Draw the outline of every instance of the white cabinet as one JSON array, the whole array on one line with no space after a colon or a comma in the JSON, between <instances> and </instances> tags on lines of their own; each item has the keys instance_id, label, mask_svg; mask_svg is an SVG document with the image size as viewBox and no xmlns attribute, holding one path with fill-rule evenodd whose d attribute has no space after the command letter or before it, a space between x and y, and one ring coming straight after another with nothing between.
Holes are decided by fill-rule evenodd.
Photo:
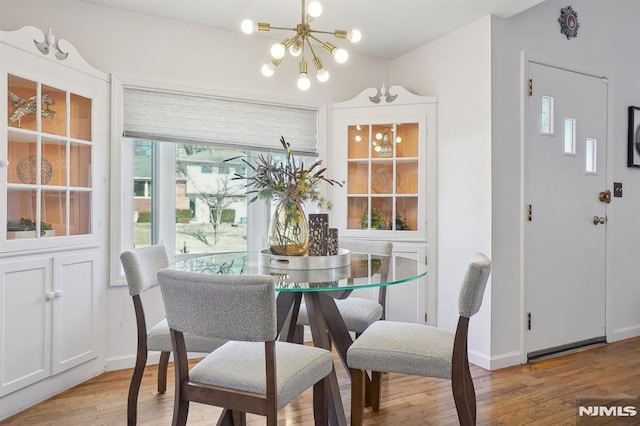
<instances>
[{"instance_id":1,"label":"white cabinet","mask_svg":"<svg viewBox=\"0 0 640 426\"><path fill-rule=\"evenodd\" d=\"M109 109L110 77L86 63L71 44L33 27L26 27L12 32L0 31L0 96L8 100L0 103L0 397L0 419L43 398L96 375L104 369L104 327L105 273L108 201Z\"/></svg>"},{"instance_id":2,"label":"white cabinet","mask_svg":"<svg viewBox=\"0 0 640 426\"><path fill-rule=\"evenodd\" d=\"M23 261L0 261L0 312L0 396L7 394L90 360L96 358L95 342L97 319L95 284L96 280L96 253L81 254L35 258Z\"/></svg>"},{"instance_id":3,"label":"white cabinet","mask_svg":"<svg viewBox=\"0 0 640 426\"><path fill-rule=\"evenodd\" d=\"M330 196L333 206L330 220L338 228L340 237L390 241L394 243L394 254L428 262L429 270L427 277L415 282L389 287L387 298L387 319L435 324L436 242L436 98L415 95L398 86L391 86L388 91L384 86L380 89L370 88L350 100L333 104L331 108L331 123L333 130L329 157L332 178L345 183L343 187L332 186Z\"/></svg>"}]
</instances>

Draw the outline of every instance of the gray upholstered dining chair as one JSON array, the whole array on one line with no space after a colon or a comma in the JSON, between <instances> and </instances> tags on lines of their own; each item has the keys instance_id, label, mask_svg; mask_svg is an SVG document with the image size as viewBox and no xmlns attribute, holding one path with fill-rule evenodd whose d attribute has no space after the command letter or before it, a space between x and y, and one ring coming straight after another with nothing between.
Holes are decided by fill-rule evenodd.
<instances>
[{"instance_id":1,"label":"gray upholstered dining chair","mask_svg":"<svg viewBox=\"0 0 640 426\"><path fill-rule=\"evenodd\" d=\"M146 247L138 248L122 252L120 257L127 281L129 292L133 300L137 326L137 348L136 361L128 393L127 414L127 425L136 425L137 419L137 399L149 351L161 351L158 367L158 382L157 387L159 394L166 391L167 370L169 358L172 348L171 339L166 319L161 320L150 328L147 327L142 299L142 294L158 285L157 275L158 271L169 266L169 261L166 249L163 245L154 245ZM223 340L215 340L198 336L187 336L187 346L191 352L208 353L225 342Z\"/></svg>"},{"instance_id":2,"label":"gray upholstered dining chair","mask_svg":"<svg viewBox=\"0 0 640 426\"><path fill-rule=\"evenodd\" d=\"M391 372L447 379L451 380L454 400L460 424L464 426L476 424L476 405L475 392L468 362L467 342L469 318L479 311L492 264L485 255L479 253L474 255L469 265L460 290L458 302L459 318L456 333L425 325L387 321L379 321L371 325L350 347L347 352L347 361L351 374L352 381L351 404L351 426L362 425L364 411L366 370L372 370L372 387L371 404L374 412L379 410L381 372Z\"/></svg>"},{"instance_id":3,"label":"gray upholstered dining chair","mask_svg":"<svg viewBox=\"0 0 640 426\"><path fill-rule=\"evenodd\" d=\"M285 342L276 342L277 326L274 278L266 275L250 275L230 276L189 272L165 269L159 272L158 277L164 301L174 349L176 380L173 425L186 425L190 401L213 405L226 408L222 422L226 424L245 424L247 412L266 416L266 425L277 425L277 412L310 386L314 387L314 418L317 424L328 424L327 375L333 371L332 354L325 349ZM183 332L230 340L189 369Z\"/></svg>"},{"instance_id":4,"label":"gray upholstered dining chair","mask_svg":"<svg viewBox=\"0 0 640 426\"><path fill-rule=\"evenodd\" d=\"M355 297L351 296L344 299L336 299L335 302L348 330L355 333L357 337L368 327L376 321L385 318L386 292L386 287L379 287L378 299L377 301L360 297ZM393 250L393 246L392 242L349 239L339 239L339 247L347 249L355 253L369 253L390 256ZM309 325L309 320L307 311L305 305L301 304L298 315L297 325Z\"/></svg>"}]
</instances>

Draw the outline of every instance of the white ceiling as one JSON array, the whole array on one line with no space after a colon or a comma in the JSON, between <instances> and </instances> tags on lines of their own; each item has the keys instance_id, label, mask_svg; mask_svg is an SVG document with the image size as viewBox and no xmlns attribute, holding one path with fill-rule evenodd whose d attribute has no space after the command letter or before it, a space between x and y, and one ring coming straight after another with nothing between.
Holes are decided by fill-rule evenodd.
<instances>
[{"instance_id":1,"label":"white ceiling","mask_svg":"<svg viewBox=\"0 0 640 426\"><path fill-rule=\"evenodd\" d=\"M359 29L363 36L362 41L353 47L347 41L334 43L356 54L385 59L392 59L429 42L449 32L490 14L508 18L545 0L320 0L325 12L312 23L312 29L332 31L336 29ZM274 26L293 27L301 20L301 0L85 0L80 0L89 3L121 9L174 20L188 22L240 33L240 24L243 19L250 18L257 22L267 22ZM288 37L287 32L273 30L259 35L280 40ZM333 42L329 37L322 40Z\"/></svg>"}]
</instances>

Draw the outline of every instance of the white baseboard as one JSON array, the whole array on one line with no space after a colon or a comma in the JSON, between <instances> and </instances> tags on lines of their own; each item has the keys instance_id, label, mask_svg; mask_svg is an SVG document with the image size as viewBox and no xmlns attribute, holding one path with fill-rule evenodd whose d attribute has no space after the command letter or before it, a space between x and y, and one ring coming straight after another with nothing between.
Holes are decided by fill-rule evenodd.
<instances>
[{"instance_id":1,"label":"white baseboard","mask_svg":"<svg viewBox=\"0 0 640 426\"><path fill-rule=\"evenodd\" d=\"M521 364L521 353L516 351L491 357L481 353L470 351L468 354L469 362L479 366L487 370L495 370Z\"/></svg>"},{"instance_id":2,"label":"white baseboard","mask_svg":"<svg viewBox=\"0 0 640 426\"><path fill-rule=\"evenodd\" d=\"M627 339L640 336L640 325L635 325L637 326L627 327L612 331L607 337L607 342L613 342Z\"/></svg>"},{"instance_id":3,"label":"white baseboard","mask_svg":"<svg viewBox=\"0 0 640 426\"><path fill-rule=\"evenodd\" d=\"M132 368L135 366L136 358L134 354L129 356L124 356L109 358L105 359L105 371L113 371ZM160 352L149 352L146 365L155 365L159 364ZM188 353L188 359L196 358L200 358L207 354L199 353ZM169 361L172 362L173 360L173 356L171 353Z\"/></svg>"}]
</instances>

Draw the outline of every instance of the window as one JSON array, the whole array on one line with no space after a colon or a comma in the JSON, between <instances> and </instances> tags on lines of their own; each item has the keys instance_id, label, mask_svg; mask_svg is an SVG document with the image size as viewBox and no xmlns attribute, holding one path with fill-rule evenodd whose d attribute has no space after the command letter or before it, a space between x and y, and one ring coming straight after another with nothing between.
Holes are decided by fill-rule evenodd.
<instances>
[{"instance_id":1,"label":"window","mask_svg":"<svg viewBox=\"0 0 640 426\"><path fill-rule=\"evenodd\" d=\"M147 185L156 188L157 197L140 197L134 192L133 241L135 247L170 241L177 254L214 252L246 249L247 240L246 227L247 205L246 192L243 181L233 180L228 168L215 165L231 158L236 158L235 163L241 163L246 154L242 151L224 148L136 139L132 141L134 148L134 165L146 165ZM212 162L201 163L205 159ZM142 172L135 170L136 175Z\"/></svg>"},{"instance_id":2,"label":"window","mask_svg":"<svg viewBox=\"0 0 640 426\"><path fill-rule=\"evenodd\" d=\"M242 175L250 170L241 160L253 161L253 156L281 151L280 136L295 142L294 153L305 156L304 161L316 161L318 154L318 137L324 133L318 121L325 118L318 105L290 106L280 104L207 96L203 93L193 94L134 87L123 85L120 99L114 99L115 105L121 102L123 144L112 146L112 157L122 159L112 163L113 188L112 197L112 257L111 268L114 285L124 284L119 258L120 252L129 248L159 243L166 245L173 258L194 253L265 248L271 207L265 202L248 203L244 181L230 179L236 174ZM236 156L236 161L223 162Z\"/></svg>"}]
</instances>

